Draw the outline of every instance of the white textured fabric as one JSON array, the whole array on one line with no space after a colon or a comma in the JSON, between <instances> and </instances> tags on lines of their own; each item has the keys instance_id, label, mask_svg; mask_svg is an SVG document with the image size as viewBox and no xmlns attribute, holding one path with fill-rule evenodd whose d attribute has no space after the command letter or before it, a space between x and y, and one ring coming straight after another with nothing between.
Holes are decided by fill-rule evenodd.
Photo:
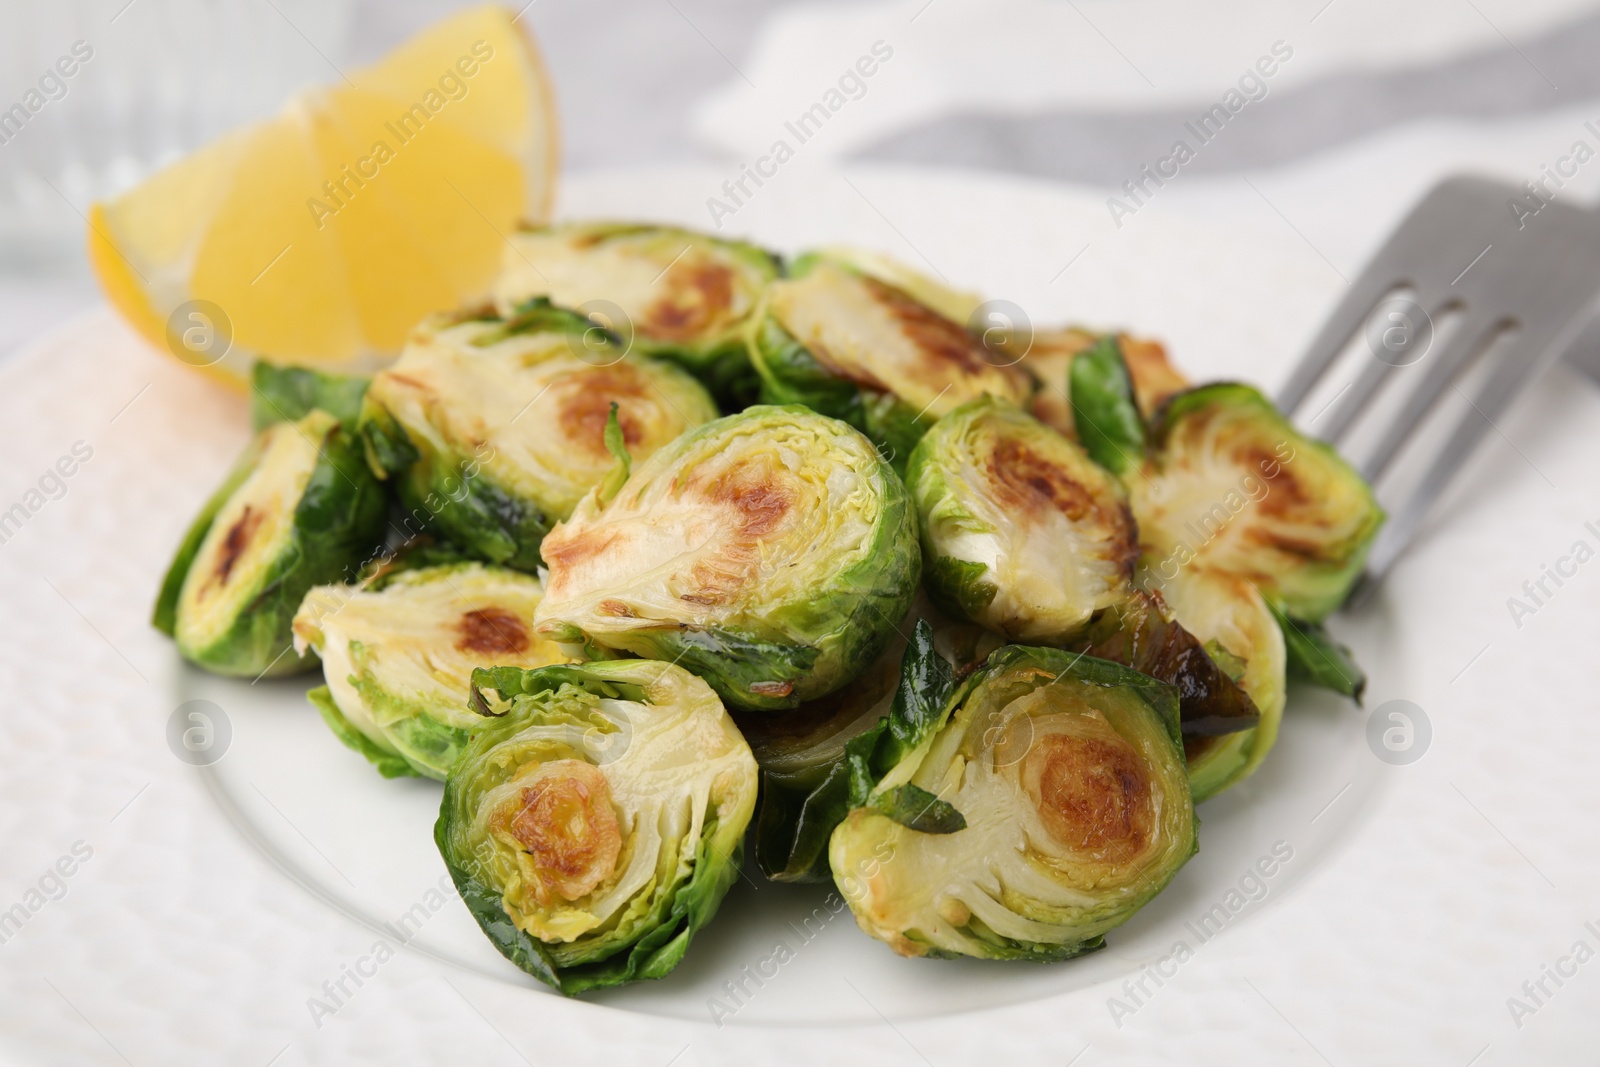
<instances>
[{"instance_id":1,"label":"white textured fabric","mask_svg":"<svg viewBox=\"0 0 1600 1067\"><path fill-rule=\"evenodd\" d=\"M0 550L0 597L9 609L0 667L8 704L0 719L6 773L0 777L0 910L20 900L80 839L94 854L0 946L0 1048L15 1063L579 1063L757 1065L803 1062L948 1065L995 1062L1188 1064L1385 1063L1440 1065L1586 1062L1593 1031L1589 964L1516 1020L1507 1005L1583 939L1595 948L1593 812L1600 804L1588 647L1600 619L1587 567L1518 628L1505 603L1600 518L1591 459L1600 442L1600 398L1557 371L1472 468L1475 490L1457 494L1369 609L1336 625L1374 672L1369 707L1400 696L1422 706L1433 722L1433 746L1411 767L1384 767L1366 749L1363 712L1296 691L1282 744L1258 777L1202 810L1202 855L1100 955L1048 968L898 960L844 924L798 955L737 1019L719 1030L674 991L716 985L746 960L706 942L679 974L626 998L574 1004L534 989L489 954L489 978L404 951L319 1028L306 1007L323 982L371 951L374 935L300 889L237 832L162 736L182 683L171 648L145 621L161 569L184 526L245 436L243 404L141 344L103 313L0 371L0 415L12 434L0 495L9 506L80 439L94 453ZM815 169L765 191L739 219L745 231L785 248L835 232L935 264L955 281L1012 296L1038 316L1151 323L1193 373L1273 378L1302 331L1340 291L1327 265L1292 232L1259 235L1184 221L1127 230L1064 271L1065 256L1100 225L1100 203L1035 182L924 176L861 167L841 174ZM1286 876L1127 1016L1109 1007L1193 918L1237 884L1244 863L1215 861L1230 840L1265 850L1280 836L1297 847ZM692 222L718 170L625 171L567 185L564 212L629 212ZM415 889L373 883L359 867L360 827L263 777L251 779L367 894L409 900ZM386 847L426 850L426 809L400 783L371 778L372 793L419 810L418 826ZM905 993L950 974L946 996L991 1007L933 1013ZM324 736L303 767L359 760ZM992 986L1023 982L1033 991L1008 1008L993 1007ZM777 1028L758 1019L788 1014L852 1024ZM820 967L836 943L865 950L857 965ZM261 736L237 735L229 758L246 761ZM315 721L291 700L282 716Z\"/></svg>"}]
</instances>

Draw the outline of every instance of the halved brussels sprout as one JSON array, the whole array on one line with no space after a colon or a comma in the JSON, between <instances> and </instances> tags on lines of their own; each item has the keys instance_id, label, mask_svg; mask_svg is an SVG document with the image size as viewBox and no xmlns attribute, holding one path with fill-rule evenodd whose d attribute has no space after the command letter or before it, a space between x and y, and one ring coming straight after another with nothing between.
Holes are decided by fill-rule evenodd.
<instances>
[{"instance_id":1,"label":"halved brussels sprout","mask_svg":"<svg viewBox=\"0 0 1600 1067\"><path fill-rule=\"evenodd\" d=\"M967 324L983 300L975 293L959 290L879 251L846 245L832 245L819 248L796 263L802 270L810 259L823 258L890 285L952 322Z\"/></svg>"},{"instance_id":2,"label":"halved brussels sprout","mask_svg":"<svg viewBox=\"0 0 1600 1067\"><path fill-rule=\"evenodd\" d=\"M1246 578L1189 566L1162 587L1162 594L1180 623L1206 645L1214 660L1233 667L1238 673L1233 676L1259 712L1259 723L1250 729L1211 736L1186 736L1184 742L1192 790L1197 803L1214 795L1254 772L1275 742L1286 700L1285 643L1274 614L1263 597Z\"/></svg>"},{"instance_id":3,"label":"halved brussels sprout","mask_svg":"<svg viewBox=\"0 0 1600 1067\"><path fill-rule=\"evenodd\" d=\"M1316 623L1340 605L1361 571L1370 544L1385 516L1367 483L1328 446L1301 436L1256 389L1241 384L1223 383L1200 387L1170 398L1151 428L1151 453L1138 472L1125 479L1141 535L1144 561L1158 581L1168 581L1177 570L1193 565L1235 574L1253 582L1267 598L1295 617Z\"/></svg>"},{"instance_id":4,"label":"halved brussels sprout","mask_svg":"<svg viewBox=\"0 0 1600 1067\"><path fill-rule=\"evenodd\" d=\"M1177 695L1171 687L1113 663L1052 649L1008 645L948 699L937 732L910 752L832 834L829 855L835 881L863 929L902 955L1062 960L1102 946L1105 933L1125 921L1161 890L1196 850L1196 821L1179 738Z\"/></svg>"},{"instance_id":5,"label":"halved brussels sprout","mask_svg":"<svg viewBox=\"0 0 1600 1067\"><path fill-rule=\"evenodd\" d=\"M400 360L375 376L366 398L364 426L372 463L391 477L407 510L407 533L429 526L480 557L528 571L540 565L539 542L614 465L603 434L613 403L627 447L641 459L688 429L716 418L716 408L703 388L689 374L666 362L628 355L587 318L541 303L505 320L490 314L438 316L417 329Z\"/></svg>"},{"instance_id":6,"label":"halved brussels sprout","mask_svg":"<svg viewBox=\"0 0 1600 1067\"><path fill-rule=\"evenodd\" d=\"M729 705L754 710L788 709L834 691L860 674L881 652L911 602L921 571L915 519L905 487L866 438L847 425L800 407L756 406L687 433L635 467L614 495L595 490L543 542L550 575L538 614L541 630L559 639L681 663L707 679Z\"/></svg>"},{"instance_id":7,"label":"halved brussels sprout","mask_svg":"<svg viewBox=\"0 0 1600 1067\"><path fill-rule=\"evenodd\" d=\"M434 838L463 899L495 947L516 965L566 994L664 976L680 962L694 934L709 922L740 869L743 836L756 800L757 767L748 747L712 690L700 679L668 663L629 660L528 670L505 667L476 671L471 702L487 718L448 777Z\"/></svg>"},{"instance_id":8,"label":"halved brussels sprout","mask_svg":"<svg viewBox=\"0 0 1600 1067\"><path fill-rule=\"evenodd\" d=\"M928 426L947 412L986 393L1023 405L1034 387L1027 372L991 355L960 323L944 316L898 287L830 256L817 254L801 258L791 266L791 277L771 284L750 335L750 356L762 378L762 399L771 403L801 403L858 427L899 466Z\"/></svg>"},{"instance_id":9,"label":"halved brussels sprout","mask_svg":"<svg viewBox=\"0 0 1600 1067\"><path fill-rule=\"evenodd\" d=\"M164 578L152 620L156 627L173 638L183 657L216 674L251 677L289 674L315 665L315 658L291 655L291 622L304 594L314 585L352 576L382 540L386 503L382 488L362 460L359 443L334 417L318 409L296 422L281 422L261 430L191 526Z\"/></svg>"},{"instance_id":10,"label":"halved brussels sprout","mask_svg":"<svg viewBox=\"0 0 1600 1067\"><path fill-rule=\"evenodd\" d=\"M494 292L497 305L506 316L532 297L548 297L553 303L571 307L597 305L596 314L608 328L631 335L633 350L674 360L692 372L725 404L740 408L755 400L756 379L744 347L743 331L766 284L781 273L777 258L756 246L670 226L591 222L559 224L520 231L512 236ZM625 321L609 321L619 311Z\"/></svg>"},{"instance_id":11,"label":"halved brussels sprout","mask_svg":"<svg viewBox=\"0 0 1600 1067\"><path fill-rule=\"evenodd\" d=\"M983 396L945 415L916 445L907 467L907 480L919 512L929 590L942 605L1015 641L1058 644L1078 634L1096 612L1122 601L1130 591L1138 537L1122 485L1078 446L1010 403Z\"/></svg>"},{"instance_id":12,"label":"halved brussels sprout","mask_svg":"<svg viewBox=\"0 0 1600 1067\"><path fill-rule=\"evenodd\" d=\"M297 421L316 409L326 411L348 426L355 426L359 418L370 377L335 374L304 367L275 365L265 361L257 361L253 366L251 376L251 410L253 427L258 431L276 422Z\"/></svg>"},{"instance_id":13,"label":"halved brussels sprout","mask_svg":"<svg viewBox=\"0 0 1600 1067\"><path fill-rule=\"evenodd\" d=\"M322 585L308 592L294 620L296 650L314 649L323 662L327 685L311 692L310 698L339 738L372 761L386 777L413 774L443 780L470 736L485 720L467 707L472 670L490 666L536 667L562 662L566 658L555 644L533 632L533 614L542 594L541 582L530 575L473 561L391 571L366 585Z\"/></svg>"},{"instance_id":14,"label":"halved brussels sprout","mask_svg":"<svg viewBox=\"0 0 1600 1067\"><path fill-rule=\"evenodd\" d=\"M920 516L928 586L935 599L957 613L1017 641L1030 641L1084 652L1121 663L1179 688L1185 734L1208 735L1253 728L1258 716L1249 699L1156 597L1133 586L1137 532L1119 481L1075 444L1010 404L983 397L942 418L914 450L907 474Z\"/></svg>"},{"instance_id":15,"label":"halved brussels sprout","mask_svg":"<svg viewBox=\"0 0 1600 1067\"><path fill-rule=\"evenodd\" d=\"M1089 350L1109 336L1125 361L1139 412L1148 419L1166 398L1189 387L1189 381L1170 363L1164 347L1158 342L1122 334L1106 335L1075 326L1060 329L1035 331L1022 366L1038 380L1039 386L1029 408L1030 413L1063 434L1076 439L1078 431L1068 382L1071 368L1078 354Z\"/></svg>"}]
</instances>

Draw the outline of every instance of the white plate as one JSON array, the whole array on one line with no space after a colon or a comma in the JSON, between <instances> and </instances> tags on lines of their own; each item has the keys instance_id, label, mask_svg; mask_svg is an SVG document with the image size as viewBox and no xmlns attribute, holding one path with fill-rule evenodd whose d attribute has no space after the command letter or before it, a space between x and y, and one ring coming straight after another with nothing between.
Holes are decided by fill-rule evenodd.
<instances>
[{"instance_id":1,"label":"white plate","mask_svg":"<svg viewBox=\"0 0 1600 1067\"><path fill-rule=\"evenodd\" d=\"M0 506L41 504L0 549L6 773L0 779L0 910L21 902L19 931L0 925L0 1031L18 1061L292 1063L593 1060L601 1051L621 1063L964 1062L1001 1057L1060 1063L1143 1057L1149 1062L1469 1062L1565 1062L1600 991L1600 964L1532 1002L1519 987L1590 934L1583 895L1596 871L1596 726L1586 667L1595 627L1594 568L1584 566L1517 628L1504 602L1579 538L1600 505L1588 464L1600 434L1596 394L1566 375L1546 383L1473 468L1480 490L1460 493L1368 611L1338 624L1373 676L1368 707L1403 697L1425 708L1432 747L1413 765L1388 767L1368 747L1366 714L1320 692L1295 690L1277 750L1255 778L1202 808L1202 853L1099 954L1054 966L900 960L828 910L826 890L742 881L669 979L568 1003L500 959L459 904L433 895L444 871L430 840L438 786L381 779L331 738L301 696L310 680L242 684L185 669L145 619L175 541L248 434L243 403L148 351L106 313L72 325L0 374L0 416L8 430ZM892 170L812 171L799 162L742 207L726 227L786 250L844 240L885 249L1027 309L1035 320L1128 324L1167 339L1192 374L1275 383L1340 282L1291 232L1278 242L1154 218L1114 230L1101 203L1034 183ZM669 218L700 226L724 176L697 170L591 176L568 186L565 213ZM197 697L221 706L232 734L225 757L199 772L173 758L164 731L176 706ZM25 494L77 440L94 452L49 498ZM409 913L404 947L391 959L374 947ZM71 877L40 879L81 840ZM1290 857L1262 880L1248 873L1274 850ZM1510 996L1536 1010L1511 1018Z\"/></svg>"}]
</instances>

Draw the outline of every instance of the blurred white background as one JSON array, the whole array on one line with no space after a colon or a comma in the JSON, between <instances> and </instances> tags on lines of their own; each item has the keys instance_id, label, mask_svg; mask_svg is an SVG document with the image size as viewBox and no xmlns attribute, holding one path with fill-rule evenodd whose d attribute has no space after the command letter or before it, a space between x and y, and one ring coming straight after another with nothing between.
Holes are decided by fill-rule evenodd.
<instances>
[{"instance_id":1,"label":"blurred white background","mask_svg":"<svg viewBox=\"0 0 1600 1067\"><path fill-rule=\"evenodd\" d=\"M1130 204L1120 187L1167 153L1192 122L1242 84L1249 103L1125 224L1146 225L1166 212L1196 213L1242 226L1294 231L1345 277L1411 200L1443 173L1465 169L1534 181L1581 137L1600 145L1583 123L1600 117L1600 4L1584 0L1153 0L535 0L522 10L552 69L562 115L567 173L665 163L713 163L735 176L877 41L893 55L806 148L811 160L874 160L999 171L1074 184ZM38 89L45 104L0 145L0 358L98 300L81 254L85 206L223 129L269 112L293 89L338 78L337 69L370 61L457 5L447 0L2 0L0 115ZM1581 202L1600 188L1600 163L1562 180L1559 196ZM93 52L68 78L50 73L76 46Z\"/></svg>"}]
</instances>

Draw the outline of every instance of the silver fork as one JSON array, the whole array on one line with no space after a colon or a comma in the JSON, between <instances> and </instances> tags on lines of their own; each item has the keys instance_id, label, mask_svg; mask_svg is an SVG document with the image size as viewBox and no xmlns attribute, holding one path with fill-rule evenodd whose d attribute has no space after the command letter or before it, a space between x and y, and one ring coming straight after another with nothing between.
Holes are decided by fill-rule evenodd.
<instances>
[{"instance_id":1,"label":"silver fork","mask_svg":"<svg viewBox=\"0 0 1600 1067\"><path fill-rule=\"evenodd\" d=\"M1370 482L1379 483L1427 414L1481 353L1490 363L1474 396L1437 451L1419 458L1424 472L1412 491L1389 507L1390 517L1374 544L1353 603L1362 600L1414 537L1428 510L1515 398L1566 351L1586 356L1575 343L1594 317L1600 286L1600 214L1555 202L1539 203L1520 188L1481 178L1457 177L1444 180L1424 197L1370 261L1323 326L1279 397L1279 407L1291 417L1343 352L1353 336L1365 326L1373 357L1331 403L1318 436L1338 447L1384 387L1394 388L1401 378L1412 379L1411 387L1389 424L1376 428L1377 443L1357 467ZM1457 328L1430 350L1431 323L1450 311L1460 311ZM1510 327L1517 331L1513 340L1485 353L1485 347ZM1411 291L1410 302L1384 300L1402 288ZM1388 308L1387 319L1373 318L1379 308Z\"/></svg>"}]
</instances>

